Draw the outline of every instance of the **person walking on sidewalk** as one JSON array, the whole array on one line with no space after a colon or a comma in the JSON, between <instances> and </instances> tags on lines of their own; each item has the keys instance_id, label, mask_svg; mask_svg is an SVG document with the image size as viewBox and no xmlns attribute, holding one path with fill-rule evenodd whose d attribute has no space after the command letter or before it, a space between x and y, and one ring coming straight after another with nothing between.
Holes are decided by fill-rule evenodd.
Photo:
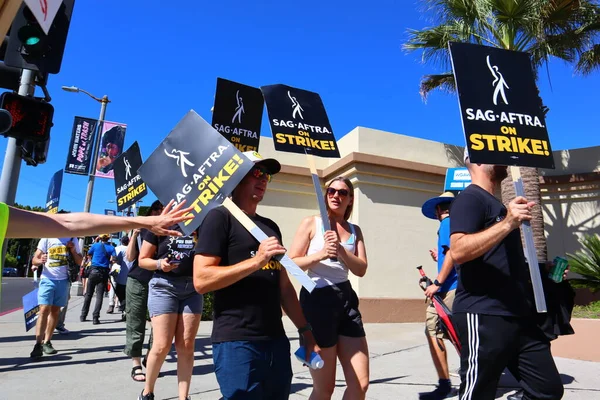
<instances>
[{"instance_id":1,"label":"person walking on sidewalk","mask_svg":"<svg viewBox=\"0 0 600 400\"><path fill-rule=\"evenodd\" d=\"M521 223L532 219L531 208L537 205L519 196L505 206L494 195L507 175L507 166L476 164L470 162L466 148L464 160L473 181L454 201L451 210L451 253L457 265L458 283L453 309L453 316L461 343L461 383L459 391L461 399L491 400L495 398L499 379L505 367L518 379L524 391L523 399L540 399L553 400L562 398L564 391L563 385L550 350L550 341L537 323L532 286L528 268L539 268L539 265L528 266L524 255L520 232Z\"/></svg>"},{"instance_id":2,"label":"person walking on sidewalk","mask_svg":"<svg viewBox=\"0 0 600 400\"><path fill-rule=\"evenodd\" d=\"M127 249L130 242L129 237L125 235L120 240L120 245L115 248L116 258L116 263L118 266L118 273L113 278L114 290L119 302L119 312L121 312L121 319L126 320L126 286L129 270L132 264L133 263L126 258ZM111 313L114 312L114 299L112 302L112 310L110 304L107 313Z\"/></svg>"},{"instance_id":3,"label":"person walking on sidewalk","mask_svg":"<svg viewBox=\"0 0 600 400\"><path fill-rule=\"evenodd\" d=\"M95 305L93 313L93 325L100 324L100 314L104 296L107 286L109 274L110 263L115 262L116 258L115 248L109 242L110 234L102 234L100 237L100 242L92 245L87 253L92 256L92 261L91 270L88 279L84 301L80 317L81 322L86 321L94 291L96 292L96 296Z\"/></svg>"},{"instance_id":4,"label":"person walking on sidewalk","mask_svg":"<svg viewBox=\"0 0 600 400\"><path fill-rule=\"evenodd\" d=\"M195 338L200 324L203 307L203 296L194 290L193 279L193 262L196 237L195 233L175 238L176 237L157 236L150 232L145 235L138 259L139 267L155 272L149 283L148 306L153 329L153 343L148 355L145 385L138 398L140 400L153 400L156 381L163 363L171 348L174 339L177 356L177 371L179 399L184 400L188 398L193 371L195 346ZM171 228L178 231L180 226L175 226Z\"/></svg>"},{"instance_id":5,"label":"person walking on sidewalk","mask_svg":"<svg viewBox=\"0 0 600 400\"><path fill-rule=\"evenodd\" d=\"M425 294L430 300L426 313L426 323L425 332L434 366L438 375L438 385L434 391L420 394L420 400L437 400L452 396L456 394L451 385L446 348L443 339L449 339L448 335L440 330L440 321L432 300L433 295L438 294L448 308L452 310L457 283L457 276L450 250L450 207L455 197L452 192L446 192L441 195L427 200L422 207L422 212L425 217L440 221L438 233L438 244L436 249L430 251L432 258L438 263L438 274L432 285L426 288Z\"/></svg>"},{"instance_id":6,"label":"person walking on sidewalk","mask_svg":"<svg viewBox=\"0 0 600 400\"><path fill-rule=\"evenodd\" d=\"M44 265L41 276L38 293L38 302L40 309L36 325L36 343L30 355L33 358L38 358L44 354L56 354L57 352L53 347L51 340L53 333L56 328L61 307L66 307L69 294L69 288L70 284L67 258L71 255L76 263L81 263L82 259L77 239L71 238L45 238L40 240L32 261L34 271L39 265Z\"/></svg>"},{"instance_id":7,"label":"person walking on sidewalk","mask_svg":"<svg viewBox=\"0 0 600 400\"><path fill-rule=\"evenodd\" d=\"M295 291L286 271L274 256L287 252L281 243L281 232L276 223L256 213L258 203L262 200L272 176L280 171L280 163L273 159L263 159L257 152L244 152L245 156L255 165L232 192L232 201L269 237L259 243L238 220L222 205L209 211L199 229L194 266L194 286L199 293L214 292L214 318L211 338L213 345L213 360L217 381L224 400L235 399L251 399L282 400L289 398L292 376L290 345L282 324L282 309L298 329L308 358L313 351L320 352L300 307Z\"/></svg>"},{"instance_id":8,"label":"person walking on sidewalk","mask_svg":"<svg viewBox=\"0 0 600 400\"><path fill-rule=\"evenodd\" d=\"M346 387L344 398L364 399L369 385L369 350L361 314L358 307L358 298L349 280L349 272L360 278L366 274L368 265L363 235L360 227L349 222L353 207L354 197L354 188L349 178L337 177L330 182L324 195L324 199L332 229L325 232L320 216L310 216L304 219L297 230L289 255L300 268L304 269L316 284L316 288L310 293L303 287L300 292L300 302L303 312L311 326L316 340L320 348L324 366L320 369L310 370L313 381L313 389L310 399L330 399L335 389L336 362L338 358L344 372Z\"/></svg>"},{"instance_id":9,"label":"person walking on sidewalk","mask_svg":"<svg viewBox=\"0 0 600 400\"><path fill-rule=\"evenodd\" d=\"M126 297L127 299L125 311L127 316L126 321L126 339L124 353L132 359L133 366L131 372L131 376L134 381L143 382L147 379L143 372L142 365L146 366L146 362L141 361L145 336L148 308L148 285L154 274L154 272L139 267L138 257L139 251L142 246L143 237L148 231L137 229L132 231L131 239L127 247L125 259L132 263L128 273L126 287ZM150 206L149 215L160 215L163 211L163 205L157 200ZM152 344L152 334L151 332L147 350L150 351Z\"/></svg>"}]
</instances>

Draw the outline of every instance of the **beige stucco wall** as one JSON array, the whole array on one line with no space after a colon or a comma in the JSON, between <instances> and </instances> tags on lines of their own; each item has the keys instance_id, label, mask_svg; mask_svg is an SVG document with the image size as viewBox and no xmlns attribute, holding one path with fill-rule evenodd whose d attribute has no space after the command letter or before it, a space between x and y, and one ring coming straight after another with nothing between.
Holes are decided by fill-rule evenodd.
<instances>
[{"instance_id":1,"label":"beige stucco wall","mask_svg":"<svg viewBox=\"0 0 600 400\"><path fill-rule=\"evenodd\" d=\"M594 178L583 180L574 174L587 174L600 171L600 147L591 147L554 152L555 170L543 170L539 172L549 181L541 189L549 257L562 256L568 253L573 253L580 249L579 239L586 233L600 233L600 181ZM553 178L558 176L569 177L569 182Z\"/></svg>"},{"instance_id":2,"label":"beige stucco wall","mask_svg":"<svg viewBox=\"0 0 600 400\"><path fill-rule=\"evenodd\" d=\"M419 276L415 267L421 264L432 277L436 272L436 264L431 260L428 250L436 246L438 222L424 217L421 213L421 205L428 199L442 193L446 167L461 166L462 147L361 127L357 127L337 141L342 159L327 159L314 157L323 183L339 174L349 177L355 185L355 205L351 221L361 226L364 233L369 261L368 274L362 278L350 278L360 298L422 299L422 291L417 285ZM600 232L599 182L575 182L563 184L544 183L542 188L550 257L577 250L577 237L583 232ZM318 206L307 166L306 156L275 151L272 139L261 137L260 151L263 156L277 158L284 167L269 186L269 190L258 211L275 220L281 228L285 246L290 246L297 227L304 216L318 214ZM554 152L557 169L540 171L543 177L549 177L600 171L600 147ZM359 161L343 161L356 154L367 155Z\"/></svg>"}]
</instances>

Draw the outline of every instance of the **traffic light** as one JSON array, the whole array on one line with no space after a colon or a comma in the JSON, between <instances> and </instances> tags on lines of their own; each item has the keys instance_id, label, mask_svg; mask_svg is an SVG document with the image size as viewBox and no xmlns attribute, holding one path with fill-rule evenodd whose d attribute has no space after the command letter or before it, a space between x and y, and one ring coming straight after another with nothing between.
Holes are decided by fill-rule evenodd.
<instances>
[{"instance_id":1,"label":"traffic light","mask_svg":"<svg viewBox=\"0 0 600 400\"><path fill-rule=\"evenodd\" d=\"M36 166L45 163L47 160L47 156L49 147L50 139L43 142L23 141L20 147L21 153L21 158L25 161L27 165L32 166Z\"/></svg>"},{"instance_id":2,"label":"traffic light","mask_svg":"<svg viewBox=\"0 0 600 400\"><path fill-rule=\"evenodd\" d=\"M10 113L12 118L12 127L1 135L23 140L29 140L33 142L44 142L48 140L53 121L54 107L50 104L35 98L23 96L10 92L4 92L0 97L0 107Z\"/></svg>"},{"instance_id":3,"label":"traffic light","mask_svg":"<svg viewBox=\"0 0 600 400\"><path fill-rule=\"evenodd\" d=\"M34 70L43 73L50 73L57 74L60 70L75 0L63 0L49 30L47 36L44 32L33 14L24 2L12 23L4 62L6 66Z\"/></svg>"}]
</instances>

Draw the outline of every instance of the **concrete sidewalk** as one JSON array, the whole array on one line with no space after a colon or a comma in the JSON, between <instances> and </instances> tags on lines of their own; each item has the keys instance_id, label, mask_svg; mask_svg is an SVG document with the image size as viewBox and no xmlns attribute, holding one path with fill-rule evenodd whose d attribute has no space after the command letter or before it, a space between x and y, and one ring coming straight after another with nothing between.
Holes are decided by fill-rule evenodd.
<instances>
[{"instance_id":1,"label":"concrete sidewalk","mask_svg":"<svg viewBox=\"0 0 600 400\"><path fill-rule=\"evenodd\" d=\"M68 335L55 335L52 341L59 354L45 357L38 361L32 361L29 356L34 344L33 330L25 333L22 310L0 317L0 400L10 400L35 398L54 399L94 399L135 400L143 387L143 383L133 382L130 377L131 361L123 354L125 322L120 322L118 314L105 314L109 302L105 298L100 325L92 325L91 321L80 323L79 318L83 297L74 297L69 305L66 327L72 332ZM435 373L423 335L423 324L367 324L366 328L369 342L371 361L371 382L367 399L418 399L418 393L433 390L436 380ZM556 362L565 384L565 399L600 399L600 363L558 358ZM213 370L210 340L211 322L202 322L196 340L196 359L190 394L193 399L220 399L220 394ZM162 368L162 374L156 385L156 399L177 399L176 355L173 349ZM312 382L307 369L294 358L292 362L294 373L291 399L306 399L310 394ZM509 377L502 377L497 398L505 399L518 385ZM344 388L343 372L338 368L336 391L333 398L341 400ZM294 352L298 345L298 336L292 324L286 319L286 327ZM456 371L458 367L458 355L453 351L449 351L450 371ZM453 385L458 385L459 378L452 376Z\"/></svg>"}]
</instances>

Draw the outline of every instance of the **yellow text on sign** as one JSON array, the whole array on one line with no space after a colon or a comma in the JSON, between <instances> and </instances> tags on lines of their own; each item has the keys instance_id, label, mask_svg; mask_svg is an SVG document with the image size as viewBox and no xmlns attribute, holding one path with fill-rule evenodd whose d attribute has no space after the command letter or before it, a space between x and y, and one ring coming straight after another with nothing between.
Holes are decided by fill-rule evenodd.
<instances>
[{"instance_id":1,"label":"yellow text on sign","mask_svg":"<svg viewBox=\"0 0 600 400\"><path fill-rule=\"evenodd\" d=\"M132 186L128 189L128 193L127 193L123 196L122 196L117 199L119 207L130 201L140 194L143 193L146 188L146 185L144 181L140 185L136 186L137 187Z\"/></svg>"},{"instance_id":2,"label":"yellow text on sign","mask_svg":"<svg viewBox=\"0 0 600 400\"><path fill-rule=\"evenodd\" d=\"M200 193L198 197L192 202L193 211L186 215L196 215L200 214L203 208L218 194L220 190L244 161L236 153L232 157L213 178L207 177L200 182L198 186ZM193 221L188 219L184 224L187 225Z\"/></svg>"},{"instance_id":3,"label":"yellow text on sign","mask_svg":"<svg viewBox=\"0 0 600 400\"><path fill-rule=\"evenodd\" d=\"M322 150L335 150L335 142L331 140L316 140L309 137L303 136L291 135L293 134L276 133L275 136L276 142L282 144L288 144L300 146Z\"/></svg>"},{"instance_id":4,"label":"yellow text on sign","mask_svg":"<svg viewBox=\"0 0 600 400\"><path fill-rule=\"evenodd\" d=\"M242 145L240 142L240 138L238 137L231 137L230 140L234 145L236 148L242 152L251 151L256 151L258 150L257 146L247 145Z\"/></svg>"},{"instance_id":5,"label":"yellow text on sign","mask_svg":"<svg viewBox=\"0 0 600 400\"><path fill-rule=\"evenodd\" d=\"M538 155L543 156L549 156L548 143L544 140L509 136L473 133L468 137L471 144L470 148L477 151L482 150Z\"/></svg>"}]
</instances>

